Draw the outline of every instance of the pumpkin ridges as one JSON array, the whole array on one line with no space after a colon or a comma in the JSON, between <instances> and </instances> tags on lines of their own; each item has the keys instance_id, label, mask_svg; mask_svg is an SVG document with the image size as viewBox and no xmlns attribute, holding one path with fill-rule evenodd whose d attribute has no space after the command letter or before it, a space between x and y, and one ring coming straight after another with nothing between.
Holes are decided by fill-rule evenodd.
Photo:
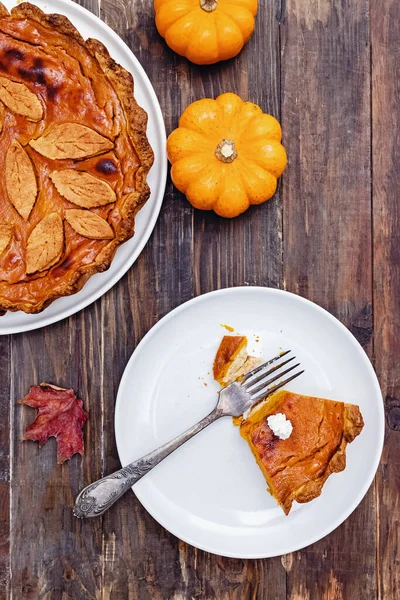
<instances>
[{"instance_id":1,"label":"pumpkin ridges","mask_svg":"<svg viewBox=\"0 0 400 600\"><path fill-rule=\"evenodd\" d=\"M238 144L238 151L239 157L244 146L246 148L245 152L247 160L251 160L258 165L271 173L276 177L280 177L286 167L287 161L286 151L282 145L275 140L263 140L263 142L258 144L254 142L248 145Z\"/></svg>"},{"instance_id":2,"label":"pumpkin ridges","mask_svg":"<svg viewBox=\"0 0 400 600\"><path fill-rule=\"evenodd\" d=\"M176 1L174 0L154 0L154 9L156 12L160 10L162 7L163 6L170 3L174 3Z\"/></svg>"},{"instance_id":3,"label":"pumpkin ridges","mask_svg":"<svg viewBox=\"0 0 400 600\"><path fill-rule=\"evenodd\" d=\"M213 206L213 210L220 216L227 218L233 218L246 211L249 207L250 203L240 176L239 167L225 171L225 176L221 179L220 192L216 201ZM235 198L235 202L232 204L232 198Z\"/></svg>"},{"instance_id":4,"label":"pumpkin ridges","mask_svg":"<svg viewBox=\"0 0 400 600\"><path fill-rule=\"evenodd\" d=\"M258 9L258 0L228 0L230 1L226 4L236 7L238 6L243 7L244 4L248 4L245 6L254 17L257 15Z\"/></svg>"},{"instance_id":5,"label":"pumpkin ridges","mask_svg":"<svg viewBox=\"0 0 400 600\"><path fill-rule=\"evenodd\" d=\"M251 35L254 30L254 17L257 12L258 0L234 0L225 4L226 0L218 0L217 6L213 7L210 0L210 11L206 10L206 6L202 7L200 0L155 0L154 5L156 13L156 25L160 35L164 37L168 45L179 54L198 64L212 64L221 60L229 59L238 54Z\"/></svg>"},{"instance_id":6,"label":"pumpkin ridges","mask_svg":"<svg viewBox=\"0 0 400 600\"><path fill-rule=\"evenodd\" d=\"M165 4L164 4L157 9L156 18L156 26L158 31L162 37L165 37L168 30L172 25L177 23L181 18L185 18L190 16L192 12L197 12L197 8L192 8L192 10L176 2L176 0L171 0Z\"/></svg>"},{"instance_id":7,"label":"pumpkin ridges","mask_svg":"<svg viewBox=\"0 0 400 600\"><path fill-rule=\"evenodd\" d=\"M254 17L250 11L246 8L239 6L232 6L228 4L226 6L224 3L223 10L224 14L232 20L236 25L240 31L243 37L243 42L242 46L247 43L251 36L254 30Z\"/></svg>"},{"instance_id":8,"label":"pumpkin ridges","mask_svg":"<svg viewBox=\"0 0 400 600\"><path fill-rule=\"evenodd\" d=\"M219 195L221 184L220 178L221 176L220 167L214 163L210 163L199 175L197 175L195 180L190 183L186 190L186 194L193 206L203 210L212 210L215 202L215 194Z\"/></svg>"},{"instance_id":9,"label":"pumpkin ridges","mask_svg":"<svg viewBox=\"0 0 400 600\"><path fill-rule=\"evenodd\" d=\"M219 134L221 137L217 141L218 144L223 139L231 139L234 143L238 140L239 122L239 116L244 102L240 97L232 93L226 93L219 96L216 100L218 106L220 110L220 118L221 128Z\"/></svg>"},{"instance_id":10,"label":"pumpkin ridges","mask_svg":"<svg viewBox=\"0 0 400 600\"><path fill-rule=\"evenodd\" d=\"M195 19L191 16L194 11L191 12L182 16L173 23L169 25L165 32L164 36L167 43L174 52L183 56L186 56L190 44L193 38L192 32L196 27Z\"/></svg>"},{"instance_id":11,"label":"pumpkin ridges","mask_svg":"<svg viewBox=\"0 0 400 600\"><path fill-rule=\"evenodd\" d=\"M238 164L243 185L248 195L250 204L255 205L260 204L271 198L275 194L277 186L277 178L266 170L252 162L248 161L242 159Z\"/></svg>"},{"instance_id":12,"label":"pumpkin ridges","mask_svg":"<svg viewBox=\"0 0 400 600\"><path fill-rule=\"evenodd\" d=\"M244 102L241 109L240 113L238 116L238 135L242 136L247 129L251 122L256 122L252 121L258 118L264 114L260 107L254 103L248 102Z\"/></svg>"},{"instance_id":13,"label":"pumpkin ridges","mask_svg":"<svg viewBox=\"0 0 400 600\"><path fill-rule=\"evenodd\" d=\"M221 127L220 112L217 102L212 99L205 99L194 102L187 107L181 116L179 122L179 127L183 127L192 131L199 132L208 137L212 136L214 137L220 134Z\"/></svg>"},{"instance_id":14,"label":"pumpkin ridges","mask_svg":"<svg viewBox=\"0 0 400 600\"><path fill-rule=\"evenodd\" d=\"M256 116L260 116L265 114L260 107L256 104L252 102L248 101L244 102L243 103L243 104L240 116L241 119L251 119L255 117Z\"/></svg>"},{"instance_id":15,"label":"pumpkin ridges","mask_svg":"<svg viewBox=\"0 0 400 600\"><path fill-rule=\"evenodd\" d=\"M226 60L240 53L245 43L245 40L241 29L234 19L232 19L223 9L220 11L215 13L214 24L216 33L217 51L217 56L219 56L219 60Z\"/></svg>"},{"instance_id":16,"label":"pumpkin ridges","mask_svg":"<svg viewBox=\"0 0 400 600\"><path fill-rule=\"evenodd\" d=\"M250 204L259 204L269 199L277 189L277 178L284 170L287 160L286 153L280 142L281 132L280 126L274 117L264 114L258 106L249 102L244 103L236 94L224 94L215 99L205 99L192 103L184 112L179 122L180 127L168 137L167 150L172 165L171 174L174 183L179 190L185 193L190 203L197 208L207 210L213 209L217 214L226 217L234 217L246 210ZM230 162L229 150L236 152ZM249 141L246 137L249 133L253 138ZM202 142L206 137L207 143Z\"/></svg>"},{"instance_id":17,"label":"pumpkin ridges","mask_svg":"<svg viewBox=\"0 0 400 600\"><path fill-rule=\"evenodd\" d=\"M229 116L232 118L237 118L239 111L241 111L244 104L243 100L235 94L231 93L224 93L217 97L215 101L217 105L224 113L224 115Z\"/></svg>"},{"instance_id":18,"label":"pumpkin ridges","mask_svg":"<svg viewBox=\"0 0 400 600\"><path fill-rule=\"evenodd\" d=\"M273 117L271 115L261 114L254 117L254 120L250 120L246 125L246 127L242 133L241 137L241 141L249 143L254 142L258 139L261 138L274 140L280 143L282 138L282 131L279 122Z\"/></svg>"},{"instance_id":19,"label":"pumpkin ridges","mask_svg":"<svg viewBox=\"0 0 400 600\"><path fill-rule=\"evenodd\" d=\"M203 134L188 129L184 127L179 127L170 134L167 141L167 151L168 157L171 162L174 162L188 155L199 152L212 152L214 148L213 142Z\"/></svg>"},{"instance_id":20,"label":"pumpkin ridges","mask_svg":"<svg viewBox=\"0 0 400 600\"><path fill-rule=\"evenodd\" d=\"M195 27L196 35L192 35L185 54L186 58L196 64L212 64L221 60L219 51L218 36L218 30L216 26L216 22L214 17L210 18L210 14L214 15L214 13L207 13L202 10L200 11L204 14L200 17L196 14L195 21ZM206 53L208 59L204 60L203 58Z\"/></svg>"},{"instance_id":21,"label":"pumpkin ridges","mask_svg":"<svg viewBox=\"0 0 400 600\"><path fill-rule=\"evenodd\" d=\"M208 169L210 162L208 153L205 155L200 153L183 158L172 164L171 171L171 178L175 186L180 191L186 194L187 189L191 183L193 177L200 177L204 171Z\"/></svg>"}]
</instances>

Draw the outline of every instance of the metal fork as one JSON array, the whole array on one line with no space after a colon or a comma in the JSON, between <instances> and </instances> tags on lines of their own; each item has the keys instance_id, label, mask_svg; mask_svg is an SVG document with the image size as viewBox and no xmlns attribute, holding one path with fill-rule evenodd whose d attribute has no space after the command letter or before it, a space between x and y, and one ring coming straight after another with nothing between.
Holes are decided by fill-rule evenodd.
<instances>
[{"instance_id":1,"label":"metal fork","mask_svg":"<svg viewBox=\"0 0 400 600\"><path fill-rule=\"evenodd\" d=\"M300 363L295 364L282 371L282 367L293 361L295 356L279 363L281 358L292 351L288 350L260 365L245 374L240 382L231 383L220 391L217 405L213 411L198 423L171 441L115 472L89 485L81 491L76 500L74 511L74 515L79 518L95 517L101 515L111 506L130 488L158 464L175 450L202 430L221 417L226 416L240 416L251 408L259 401L267 397L303 373L305 371L299 371L283 381L281 378L298 367ZM270 385L278 380L275 385Z\"/></svg>"}]
</instances>

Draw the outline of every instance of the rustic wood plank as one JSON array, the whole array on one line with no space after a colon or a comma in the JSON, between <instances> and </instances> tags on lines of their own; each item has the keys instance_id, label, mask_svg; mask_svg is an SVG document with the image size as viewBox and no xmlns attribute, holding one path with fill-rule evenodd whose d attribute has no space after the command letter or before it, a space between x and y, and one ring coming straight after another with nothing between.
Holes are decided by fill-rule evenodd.
<instances>
[{"instance_id":1,"label":"rustic wood plank","mask_svg":"<svg viewBox=\"0 0 400 600\"><path fill-rule=\"evenodd\" d=\"M398 63L398 41L400 33L400 5L393 0L382 2L371 0L372 82L372 113L373 117L372 146L373 175L374 293L374 349L376 370L381 384L385 404L387 425L384 450L377 479L378 515L378 541L377 564L379 578L378 599L398 598L400 594L400 551L398 533L398 524L400 517L400 372L399 359L400 319L400 218L398 198L400 157L397 132L399 125L400 103L397 84L400 74L400 67Z\"/></svg>"},{"instance_id":2,"label":"rustic wood plank","mask_svg":"<svg viewBox=\"0 0 400 600\"><path fill-rule=\"evenodd\" d=\"M282 38L282 119L287 141L290 164L286 175L283 193L284 211L284 280L286 288L307 297L328 309L352 330L367 351L371 353L372 313L370 126L370 54L367 3L363 0L351 2L324 0L308 3L297 0L287 0L287 12ZM306 549L285 558L288 567L287 592L289 598L371 599L376 597L375 540L375 509L374 494L372 489L354 514L338 529L326 538Z\"/></svg>"},{"instance_id":3,"label":"rustic wood plank","mask_svg":"<svg viewBox=\"0 0 400 600\"><path fill-rule=\"evenodd\" d=\"M282 287L282 208L281 185L277 194L265 204L251 209L239 217L231 220L223 219L212 213L194 211L194 243L195 295L228 286L251 285ZM191 86L190 101L205 97L215 97L222 92L233 91L245 99L259 104L264 111L280 119L280 86L279 19L281 5L280 0L260 5L260 12L256 21L256 28L251 40L239 56L233 60L207 69L191 66ZM180 562L183 567L182 574L187 587L180 598L203 597L221 600L256 598L280 600L286 597L286 573L279 558L253 561L241 561L212 556L181 543Z\"/></svg>"},{"instance_id":4,"label":"rustic wood plank","mask_svg":"<svg viewBox=\"0 0 400 600\"><path fill-rule=\"evenodd\" d=\"M98 342L101 338L98 330L100 303L64 322L42 330L13 337L11 349L12 363L12 381L11 398L13 419L11 432L13 452L11 494L11 508L10 555L12 574L10 585L10 598L25 599L65 600L67 598L98 599L101 588L101 551L102 547L101 520L82 524L73 517L72 510L74 498L87 480L92 479L102 463L102 399L97 378L93 377L93 372L102 373L99 364L103 354ZM87 451L83 459L77 456L61 467L56 466L55 440L51 440L40 451L36 443L19 441L25 426L34 419L35 410L15 405L15 401L27 393L30 385L48 381L74 388L81 396L90 416L85 432ZM99 14L99 0L86 0L83 4L95 14Z\"/></svg>"},{"instance_id":5,"label":"rustic wood plank","mask_svg":"<svg viewBox=\"0 0 400 600\"><path fill-rule=\"evenodd\" d=\"M281 185L273 198L265 204L255 207L235 219L223 219L210 212L195 211L194 253L196 284L196 295L221 288L242 285L256 285L276 287L282 287L282 210ZM230 61L205 68L192 66L191 70L190 87L188 91L190 101L205 97L215 97L224 92L233 92L239 94L243 99L259 104L264 111L280 119L280 77L279 28L280 0L277 0L261 7L257 18L255 31L250 41L239 56Z\"/></svg>"},{"instance_id":6,"label":"rustic wood plank","mask_svg":"<svg viewBox=\"0 0 400 600\"><path fill-rule=\"evenodd\" d=\"M394 598L399 595L397 528L392 524L399 514L399 472L398 468L400 395L397 358L399 326L399 215L396 203L397 157L393 116L398 113L396 86L398 76L395 50L399 33L399 10L395 0L371 1L373 54L374 274L375 361L386 399L388 424L386 447L377 481L379 502L378 569L375 573L374 490L345 524L329 537L304 551L268 561L237 561L212 556L179 542L154 522L133 496L123 498L118 509L103 519L78 523L70 516L74 496L83 485L118 466L113 431L113 407L121 373L136 343L161 316L192 295L220 287L245 283L281 286L281 212L279 195L264 206L231 222L193 211L169 183L163 211L151 241L127 276L95 306L57 326L12 338L12 402L26 393L28 386L44 378L75 387L87 401L91 413L85 439L92 452L57 470L52 442L39 451L34 444L18 442L23 429L35 413L26 407L13 407L12 522L12 598L79 599L175 598L341 599L375 598L375 575L379 583L379 599ZM372 320L369 151L369 54L366 3L322 0L306 5L298 0L287 0L288 14L282 37L284 143L288 146L290 165L284 180L284 286L320 303L343 321L371 354ZM152 12L144 1L102 0L102 17L128 42L146 68L160 99L169 131L176 126L177 116L191 100L232 89L279 117L278 28L274 18L281 11L278 0L264 8L248 50L263 58L254 62L245 51L239 59L208 69L197 68L173 55L154 31ZM0 338L0 402L3 419L0 425L0 538L6 542L0 545L0 599L7 598L7 559L9 426L6 419L9 399L9 338ZM98 0L78 0L97 14Z\"/></svg>"},{"instance_id":7,"label":"rustic wood plank","mask_svg":"<svg viewBox=\"0 0 400 600\"><path fill-rule=\"evenodd\" d=\"M101 0L74 0L76 3L91 11L94 14L99 17L100 15L100 8Z\"/></svg>"},{"instance_id":8,"label":"rustic wood plank","mask_svg":"<svg viewBox=\"0 0 400 600\"><path fill-rule=\"evenodd\" d=\"M102 300L104 323L110 345L116 349L114 368L106 383L105 397L108 402L109 427L105 439L105 465L109 472L118 466L113 433L113 404L123 366L139 340L158 319L175 306L197 294L228 285L253 284L281 285L281 208L279 195L264 206L233 221L226 221L213 215L194 211L182 196L168 183L163 209L154 233L142 255L128 275L128 287L117 286ZM105 558L103 598L125 600L130 592L132 598L154 599L203 597L221 599L263 597L268 592L277 600L285 598L285 572L278 558L267 561L238 561L213 556L190 547L169 534L154 521L134 498L127 496L120 503L117 510L108 512L104 519L104 554ZM102 1L102 17L128 44L145 67L160 100L168 132L175 128L181 111L193 100L207 96L215 96L225 91L234 91L262 105L263 109L279 117L279 30L275 17L279 2L271 3L257 22L257 30L248 47L235 61L205 69L191 65L171 52L156 32L153 15L146 2ZM263 52L267 44L266 62L257 63L251 60L252 53ZM124 321L123 332L118 325L122 314ZM129 294L128 289L133 291L128 299L121 298L121 294ZM148 294L148 289L156 289L156 294Z\"/></svg>"},{"instance_id":9,"label":"rustic wood plank","mask_svg":"<svg viewBox=\"0 0 400 600\"><path fill-rule=\"evenodd\" d=\"M72 514L74 499L87 480L95 478L101 468L102 456L102 397L100 360L102 356L100 324L100 304L98 303L74 317L45 329L12 337L12 362L14 376L12 380L11 398L14 408L12 431L13 460L12 464L11 533L11 598L21 600L28 598L59 600L70 598L93 600L99 597L101 569L99 562L102 547L101 520L79 522ZM56 446L53 438L40 450L37 442L20 442L25 427L34 419L35 410L14 403L27 393L30 385L44 381L58 384L65 387L73 387L82 398L90 418L85 428L86 452L83 458L77 455L60 467L56 463Z\"/></svg>"},{"instance_id":10,"label":"rustic wood plank","mask_svg":"<svg viewBox=\"0 0 400 600\"><path fill-rule=\"evenodd\" d=\"M114 404L122 372L136 345L157 320L177 305L191 298L193 294L192 243L192 210L178 199L176 192L169 182L160 217L149 243L129 273L102 301L102 326L107 347L113 348L113 356L105 356L104 368L108 375L104 382L105 414L104 441L105 454L104 467L106 473L119 467L114 437ZM172 598L181 578L180 571L178 541L151 518L132 494L127 494L119 503L117 508L108 512L104 517L103 550L104 561L102 598L111 600ZM102 1L102 17L128 44L145 67L161 103L168 131L174 126L176 113L182 109L178 86L179 77L185 77L185 72L171 53L168 63L159 59L164 47L155 32L154 17L146 2Z\"/></svg>"},{"instance_id":11,"label":"rustic wood plank","mask_svg":"<svg viewBox=\"0 0 400 600\"><path fill-rule=\"evenodd\" d=\"M10 526L9 512L10 500L10 462L8 456L0 456L0 600L4 600L8 597L10 572L9 555L10 546L9 542Z\"/></svg>"},{"instance_id":12,"label":"rustic wood plank","mask_svg":"<svg viewBox=\"0 0 400 600\"><path fill-rule=\"evenodd\" d=\"M10 336L0 337L0 412L1 416L0 425L0 600L6 600L9 589L9 578L10 574L9 565L9 545L10 525L9 521L10 489L10 400Z\"/></svg>"}]
</instances>

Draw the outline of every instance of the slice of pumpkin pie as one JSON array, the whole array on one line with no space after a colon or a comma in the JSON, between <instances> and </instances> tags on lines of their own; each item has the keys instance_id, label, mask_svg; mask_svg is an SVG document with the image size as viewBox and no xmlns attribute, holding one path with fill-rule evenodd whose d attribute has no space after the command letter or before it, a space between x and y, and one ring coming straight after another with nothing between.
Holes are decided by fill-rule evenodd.
<instances>
[{"instance_id":1,"label":"slice of pumpkin pie","mask_svg":"<svg viewBox=\"0 0 400 600\"><path fill-rule=\"evenodd\" d=\"M256 406L240 424L240 433L248 443L253 454L267 481L268 490L288 516L294 500L300 503L306 503L320 495L324 484L331 473L343 471L346 466L346 446L360 434L364 424L360 410L356 405L293 393L282 389Z\"/></svg>"},{"instance_id":2,"label":"slice of pumpkin pie","mask_svg":"<svg viewBox=\"0 0 400 600\"><path fill-rule=\"evenodd\" d=\"M236 380L259 364L260 360L259 358L248 355L247 347L248 341L246 336L239 335L235 336L227 335L223 337L214 359L213 370L214 379L220 383L223 387Z\"/></svg>"}]
</instances>

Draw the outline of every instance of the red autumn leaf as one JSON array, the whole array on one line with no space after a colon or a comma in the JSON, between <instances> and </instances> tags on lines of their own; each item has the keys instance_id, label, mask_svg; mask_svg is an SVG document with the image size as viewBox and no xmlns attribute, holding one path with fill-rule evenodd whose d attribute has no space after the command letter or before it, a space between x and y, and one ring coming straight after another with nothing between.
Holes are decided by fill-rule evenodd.
<instances>
[{"instance_id":1,"label":"red autumn leaf","mask_svg":"<svg viewBox=\"0 0 400 600\"><path fill-rule=\"evenodd\" d=\"M53 435L57 441L57 461L59 465L66 460L71 458L73 454L78 453L83 454L84 446L82 428L88 417L87 413L83 409L83 403L81 399L77 398L73 390L58 387L47 383L43 383L38 386L31 386L28 394L18 402L39 409L34 422L26 428L22 440L29 440L38 441L41 447Z\"/></svg>"}]
</instances>

